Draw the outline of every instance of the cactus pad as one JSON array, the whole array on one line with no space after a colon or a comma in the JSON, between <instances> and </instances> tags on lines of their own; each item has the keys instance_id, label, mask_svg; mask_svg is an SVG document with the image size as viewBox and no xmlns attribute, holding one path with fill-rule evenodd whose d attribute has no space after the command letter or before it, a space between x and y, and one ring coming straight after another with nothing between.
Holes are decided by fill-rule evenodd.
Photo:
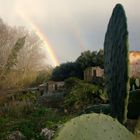
<instances>
[{"instance_id":1,"label":"cactus pad","mask_svg":"<svg viewBox=\"0 0 140 140\"><path fill-rule=\"evenodd\" d=\"M127 21L125 13L125 12L122 5L121 4L117 4L114 9L108 25L108 28L105 36L104 49L104 58L105 76L107 93L109 94L109 100L110 100L112 116L118 119L121 123L125 123L127 118L127 114L128 96L128 84L129 80L128 73L128 40Z\"/></svg>"},{"instance_id":2,"label":"cactus pad","mask_svg":"<svg viewBox=\"0 0 140 140\"><path fill-rule=\"evenodd\" d=\"M93 114L85 114L78 117L74 118L66 123L61 129L58 133L54 140L133 140L135 139L134 135L130 132L122 125L115 119L114 119L109 116L101 114L91 113Z\"/></svg>"}]
</instances>

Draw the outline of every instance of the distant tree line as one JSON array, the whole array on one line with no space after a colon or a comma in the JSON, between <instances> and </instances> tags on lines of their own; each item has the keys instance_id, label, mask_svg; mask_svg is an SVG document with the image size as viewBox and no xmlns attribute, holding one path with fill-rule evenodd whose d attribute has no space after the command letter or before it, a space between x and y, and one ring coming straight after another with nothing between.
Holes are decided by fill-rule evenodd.
<instances>
[{"instance_id":1,"label":"distant tree line","mask_svg":"<svg viewBox=\"0 0 140 140\"><path fill-rule=\"evenodd\" d=\"M99 50L98 52L96 51L91 51L87 50L89 51L82 52L80 56L75 60L77 61L72 62L68 62L60 64L61 65L54 68L52 73L51 80L58 81L62 81L70 77L76 77L80 79L83 79L83 71L88 67L101 66L99 67L104 68L104 60L103 56L104 54L103 50Z\"/></svg>"}]
</instances>

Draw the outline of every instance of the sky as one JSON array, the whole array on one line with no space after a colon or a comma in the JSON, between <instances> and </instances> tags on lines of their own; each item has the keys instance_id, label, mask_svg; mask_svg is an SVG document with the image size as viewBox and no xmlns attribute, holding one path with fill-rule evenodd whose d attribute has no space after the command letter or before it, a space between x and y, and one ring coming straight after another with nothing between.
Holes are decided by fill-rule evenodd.
<instances>
[{"instance_id":1,"label":"sky","mask_svg":"<svg viewBox=\"0 0 140 140\"><path fill-rule=\"evenodd\" d=\"M0 0L0 17L8 24L12 26L24 26L31 30L30 20L34 24L35 24L38 29L44 37L49 43L49 45L53 52L57 60L61 63L70 61L74 61L82 52L88 50L95 51L103 48L104 39L107 28L108 22L110 18L112 11L114 7L117 3L121 3L123 5L126 12L128 22L129 40L130 50L140 50L140 7L140 0ZM27 18L23 18L22 14L23 15ZM25 19L31 19L29 20Z\"/></svg>"}]
</instances>

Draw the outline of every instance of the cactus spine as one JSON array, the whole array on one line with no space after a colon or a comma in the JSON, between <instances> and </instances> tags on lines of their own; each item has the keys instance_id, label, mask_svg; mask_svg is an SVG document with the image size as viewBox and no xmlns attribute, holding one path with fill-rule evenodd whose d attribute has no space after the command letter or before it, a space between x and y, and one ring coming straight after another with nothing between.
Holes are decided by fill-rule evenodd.
<instances>
[{"instance_id":1,"label":"cactus spine","mask_svg":"<svg viewBox=\"0 0 140 140\"><path fill-rule=\"evenodd\" d=\"M126 17L125 12L122 5L121 4L117 4L114 9L108 25L108 28L105 36L104 49L104 57L106 84L106 88L109 95L110 101L111 106L112 116L117 118L121 123L125 123L126 122L128 99L128 84L129 80L128 75L128 36L127 25L127 21Z\"/></svg>"}]
</instances>

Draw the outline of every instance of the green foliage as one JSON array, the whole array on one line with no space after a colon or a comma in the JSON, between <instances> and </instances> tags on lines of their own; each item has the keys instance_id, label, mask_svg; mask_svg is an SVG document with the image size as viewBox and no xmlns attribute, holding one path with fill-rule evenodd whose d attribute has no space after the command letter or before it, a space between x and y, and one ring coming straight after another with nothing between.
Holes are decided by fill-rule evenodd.
<instances>
[{"instance_id":1,"label":"green foliage","mask_svg":"<svg viewBox=\"0 0 140 140\"><path fill-rule=\"evenodd\" d=\"M105 86L105 81L104 77L94 77L92 81L91 80L92 84L100 86L102 88L106 87Z\"/></svg>"},{"instance_id":2,"label":"green foliage","mask_svg":"<svg viewBox=\"0 0 140 140\"><path fill-rule=\"evenodd\" d=\"M62 106L64 98L64 93L62 92L54 92L56 93L52 93L48 94L50 93L43 94L43 95L39 97L38 102L41 106L42 105L49 107L58 108Z\"/></svg>"},{"instance_id":3,"label":"green foliage","mask_svg":"<svg viewBox=\"0 0 140 140\"><path fill-rule=\"evenodd\" d=\"M83 82L81 80L75 77L71 77L65 80L65 85L64 85L66 89L66 90L70 90L76 85L81 82Z\"/></svg>"},{"instance_id":4,"label":"green foliage","mask_svg":"<svg viewBox=\"0 0 140 140\"><path fill-rule=\"evenodd\" d=\"M95 66L96 64L95 65L96 61L96 53L98 52L92 52L88 50L89 51L82 52L80 56L77 58L76 62L80 64L82 68L82 70L83 70L88 67L91 66Z\"/></svg>"},{"instance_id":5,"label":"green foliage","mask_svg":"<svg viewBox=\"0 0 140 140\"><path fill-rule=\"evenodd\" d=\"M47 70L45 70L39 71L34 82L33 81L32 86L36 86L43 83L47 82L50 78L51 74L51 70L52 72L51 68Z\"/></svg>"},{"instance_id":6,"label":"green foliage","mask_svg":"<svg viewBox=\"0 0 140 140\"><path fill-rule=\"evenodd\" d=\"M107 93L109 94L111 106L112 114L112 116L117 118L121 123L125 123L127 118L127 114L128 96L128 83L129 79L128 74L128 36L127 25L127 21L126 17L125 12L121 4L117 4L114 9L108 25L108 28L105 36L104 49L104 56L105 64L104 62L105 69L105 73L106 83Z\"/></svg>"},{"instance_id":7,"label":"green foliage","mask_svg":"<svg viewBox=\"0 0 140 140\"><path fill-rule=\"evenodd\" d=\"M98 51L100 52L96 52L86 51L81 53L81 55L77 58L76 63L77 63L81 66L82 70L84 70L88 67L95 66L99 66L103 68L103 54L104 56L103 50Z\"/></svg>"},{"instance_id":8,"label":"green foliage","mask_svg":"<svg viewBox=\"0 0 140 140\"><path fill-rule=\"evenodd\" d=\"M102 103L106 102L106 97L104 91L97 86L93 85L94 84L85 83L81 81L81 82L78 83L74 85L73 86L69 91L65 97L64 103L64 107L66 107L69 111L73 111L77 110L77 111L85 108L90 105Z\"/></svg>"},{"instance_id":9,"label":"green foliage","mask_svg":"<svg viewBox=\"0 0 140 140\"><path fill-rule=\"evenodd\" d=\"M55 81L62 81L70 77L74 77L81 78L83 77L81 69L79 64L78 64L74 62L66 62L68 63L64 63L59 66L58 66L55 68L54 69L52 73L51 79Z\"/></svg>"},{"instance_id":10,"label":"green foliage","mask_svg":"<svg viewBox=\"0 0 140 140\"><path fill-rule=\"evenodd\" d=\"M40 119L42 119L44 114L45 115L50 112L48 111L49 112L44 112L44 108L39 108L41 109L35 109L33 113L30 113L30 117L29 115L28 118L21 117L17 119L13 118L12 119L10 115L5 118L8 118L9 120L8 122L7 119L5 119L3 124L0 124L1 127L5 127L5 128L3 131L1 128L0 133L1 134L3 134L3 135L0 135L0 138L4 138L4 134L8 133L7 134L13 131L18 130L22 132L27 138L29 140L32 138L38 138L36 139L40 140L39 136L40 137L39 133L41 130L41 126L44 125L40 123L42 123ZM6 134L5 136L5 137L7 136Z\"/></svg>"},{"instance_id":11,"label":"green foliage","mask_svg":"<svg viewBox=\"0 0 140 140\"><path fill-rule=\"evenodd\" d=\"M50 108L48 108L41 106L34 106L34 108L32 108L32 112L31 112L27 115L28 114L19 117L21 118L13 117L10 115L8 115L4 117L0 116L0 138L1 140L5 140L8 135L9 134L13 131L18 130L24 135L26 136L27 140L35 139L36 140L43 140L43 139L40 135L40 133L42 129L47 127L49 129L56 130L56 129L70 118L72 117L68 116L64 116L63 114L61 114L55 110ZM17 115L16 113L15 116ZM23 113L24 115L24 112Z\"/></svg>"},{"instance_id":12,"label":"green foliage","mask_svg":"<svg viewBox=\"0 0 140 140\"><path fill-rule=\"evenodd\" d=\"M13 129L13 130L17 129L25 135L26 135L27 139L34 138L38 137L36 125L37 124L34 124L38 122L34 122L31 120L23 119L19 121L18 120Z\"/></svg>"},{"instance_id":13,"label":"green foliage","mask_svg":"<svg viewBox=\"0 0 140 140\"><path fill-rule=\"evenodd\" d=\"M8 135L10 130L13 123L14 122L10 122L12 121L8 118L2 117L0 117L0 138L1 140L5 140L7 136Z\"/></svg>"},{"instance_id":14,"label":"green foliage","mask_svg":"<svg viewBox=\"0 0 140 140\"><path fill-rule=\"evenodd\" d=\"M96 58L96 66L101 66L99 67L104 68L104 51L103 50L99 50L97 53Z\"/></svg>"},{"instance_id":15,"label":"green foliage","mask_svg":"<svg viewBox=\"0 0 140 140\"><path fill-rule=\"evenodd\" d=\"M15 118L20 118L24 116L25 117L32 112L33 112L34 108L34 105L36 101L38 96L39 96L38 93L33 92L29 91L31 92L27 91L29 92L24 93L26 92L18 92L13 94L6 97L4 98L6 98L4 103L0 107L0 112L1 116L5 117L8 116Z\"/></svg>"},{"instance_id":16,"label":"green foliage","mask_svg":"<svg viewBox=\"0 0 140 140\"><path fill-rule=\"evenodd\" d=\"M5 117L10 116L12 118L20 118L24 116L26 116L32 112L34 108L34 107L33 103L25 101L13 101L8 104L2 107L0 107L1 110L0 111L1 116Z\"/></svg>"},{"instance_id":17,"label":"green foliage","mask_svg":"<svg viewBox=\"0 0 140 140\"><path fill-rule=\"evenodd\" d=\"M135 136L130 132L116 120L108 116L101 114L97 114L93 113L93 114L84 115L74 118L66 123L65 123L63 128L59 131L57 136L53 139L56 140L66 140L64 139L71 140L135 140Z\"/></svg>"},{"instance_id":18,"label":"green foliage","mask_svg":"<svg viewBox=\"0 0 140 140\"><path fill-rule=\"evenodd\" d=\"M85 114L90 113L102 113L108 115L110 115L111 111L111 108L109 104L98 104L100 105L96 105L90 106L83 111L82 113L87 113Z\"/></svg>"},{"instance_id":19,"label":"green foliage","mask_svg":"<svg viewBox=\"0 0 140 140\"><path fill-rule=\"evenodd\" d=\"M70 62L64 63L59 66L58 66L53 70L51 79L55 81L62 81L70 77L76 77L80 79L83 79L83 72L85 69L85 68L93 66L101 66L99 67L103 68L103 50L98 51L100 52L96 52L86 51L81 53L81 55L77 58L75 62Z\"/></svg>"},{"instance_id":20,"label":"green foliage","mask_svg":"<svg viewBox=\"0 0 140 140\"><path fill-rule=\"evenodd\" d=\"M140 89L138 89L134 91L131 91L129 97L128 112L128 118L131 119L137 119L140 115Z\"/></svg>"},{"instance_id":21,"label":"green foliage","mask_svg":"<svg viewBox=\"0 0 140 140\"><path fill-rule=\"evenodd\" d=\"M26 136L27 140L35 139L36 140L43 140L43 139L40 135L40 133L43 128L47 128L52 130L56 130L56 129L70 118L71 118L71 116L67 116L60 112L56 109L52 109L47 107L41 106L38 105L36 101L39 96L37 92L31 90L30 92L28 88L28 91L24 91L13 94L8 96L4 106L1 105L0 108L0 138L1 140L5 140L7 136L13 132L14 131L19 130L22 134ZM54 94L53 98L55 98L55 101L58 100L58 96L60 95Z\"/></svg>"}]
</instances>

